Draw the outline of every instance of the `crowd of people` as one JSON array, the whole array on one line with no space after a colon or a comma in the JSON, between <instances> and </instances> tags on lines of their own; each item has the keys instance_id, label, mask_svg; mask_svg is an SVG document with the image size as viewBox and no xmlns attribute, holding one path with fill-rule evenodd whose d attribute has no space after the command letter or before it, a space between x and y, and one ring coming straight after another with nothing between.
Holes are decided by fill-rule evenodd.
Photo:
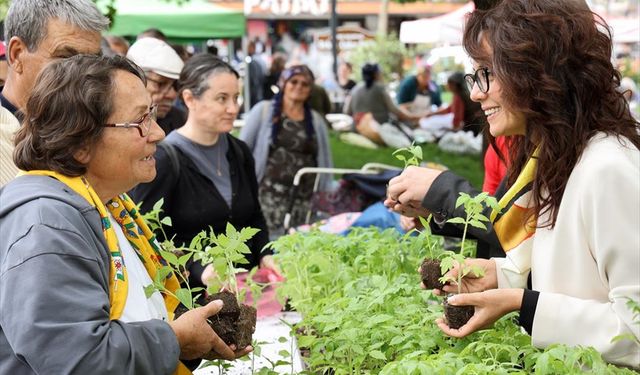
<instances>
[{"instance_id":1,"label":"crowd of people","mask_svg":"<svg viewBox=\"0 0 640 375\"><path fill-rule=\"evenodd\" d=\"M217 300L175 317L178 299L156 290L148 296L145 289L164 265L158 240L171 240L184 247L202 230L224 231L227 223L261 230L248 243L245 268L260 267L281 276L272 251L264 249L268 241L284 234L284 217L290 213L292 227L305 222L314 189L330 191L334 177L303 178L295 195L291 194L294 176L302 167L333 167L326 114L333 111L329 97L307 65L289 64L285 55L275 55L269 71L255 61L248 69L252 79L249 109L238 138L229 134L240 112L241 78L233 66L209 52L190 56L183 48L171 45L159 29L146 30L131 44L123 38L104 35L109 23L90 0L24 0L12 2L4 22L6 73L0 100L0 374L64 373L187 374L212 350L219 358L233 360L254 350L226 345L206 322L224 306ZM401 83L395 100L387 93L378 64L362 65L362 83L351 78L352 65L340 63L339 86L347 100L343 110L356 118L354 129L382 144L384 125L405 130L420 127L436 119L452 131L488 132L484 190L499 198L500 210L486 210L490 230L469 229L478 242L478 257L467 262L485 268L485 276L463 278L465 293L449 298L451 305L474 305L476 313L466 325L454 331L442 320L437 324L445 334L459 338L486 327L508 312L520 311L519 321L538 347L558 343L595 347L611 363L640 369L640 334L627 300L639 301L640 234L640 129L620 88L622 78L611 62L611 37L582 0L503 0L490 7L472 11L465 29L464 46L474 61L474 73L453 73L446 84L453 95L451 104L443 106L440 89L431 78L431 66L421 66ZM385 205L398 214L405 229L416 225L415 217L433 215L432 232L448 236L461 236L461 227L446 221L462 213L456 202L459 192L480 193L453 171L411 166L389 182ZM188 265L190 286L206 287L215 274L213 267L192 260ZM141 217L162 200L162 216L171 217L172 225L154 234ZM170 273L163 282L169 292L179 288L178 278ZM632 334L637 340L610 340L618 334ZM448 284L443 291L451 293L457 288Z\"/></svg>"}]
</instances>

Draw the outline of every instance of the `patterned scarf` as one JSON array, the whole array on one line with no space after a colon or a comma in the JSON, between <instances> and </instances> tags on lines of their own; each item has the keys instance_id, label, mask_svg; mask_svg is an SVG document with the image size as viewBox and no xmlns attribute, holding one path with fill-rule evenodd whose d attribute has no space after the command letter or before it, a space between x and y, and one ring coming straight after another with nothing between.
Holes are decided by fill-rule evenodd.
<instances>
[{"instance_id":1,"label":"patterned scarf","mask_svg":"<svg viewBox=\"0 0 640 375\"><path fill-rule=\"evenodd\" d=\"M537 219L534 214L526 218L533 206L531 196L531 190L537 167L537 158L538 150L536 149L515 182L498 202L500 210L493 210L491 214L490 218L493 223L496 234L503 248L506 253L524 246L529 246L535 232Z\"/></svg>"},{"instance_id":2,"label":"patterned scarf","mask_svg":"<svg viewBox=\"0 0 640 375\"><path fill-rule=\"evenodd\" d=\"M153 280L157 271L167 264L159 252L159 246L153 233L138 213L136 206L130 198L125 194L120 195L109 201L105 207L95 191L84 177L69 177L52 171L42 170L34 170L23 173L30 175L41 175L53 177L66 185L77 193L98 210L101 220L104 235L110 254L110 275L109 280L110 320L118 320L123 312L128 293L128 279L127 272L115 232L108 217L110 212L124 232L125 236L143 264L149 275ZM171 295L164 295L164 301L171 321L174 317L174 311L180 302ZM165 287L173 293L179 288L179 282L176 276L172 274L165 279ZM180 362L174 374L192 374L189 370Z\"/></svg>"}]
</instances>

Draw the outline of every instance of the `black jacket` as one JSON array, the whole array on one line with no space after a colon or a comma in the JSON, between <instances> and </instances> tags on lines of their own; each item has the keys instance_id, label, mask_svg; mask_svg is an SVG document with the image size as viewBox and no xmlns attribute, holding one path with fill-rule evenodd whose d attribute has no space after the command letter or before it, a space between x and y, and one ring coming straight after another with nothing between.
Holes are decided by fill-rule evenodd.
<instances>
[{"instance_id":1,"label":"black jacket","mask_svg":"<svg viewBox=\"0 0 640 375\"><path fill-rule=\"evenodd\" d=\"M456 217L465 217L464 207L455 208L455 203L459 195L459 191L474 196L481 192L476 189L465 179L449 171L445 171L436 178L432 184L423 201L422 206L430 211L440 220L444 221ZM505 257L505 253L497 237L492 224L486 222L487 230L481 229L469 226L467 237L477 239L477 258ZM460 225L454 224L445 224L441 226L436 223L432 220L431 225L431 229L434 234L453 237L462 237L462 229ZM499 200L506 192L506 179L503 179L498 187L494 196ZM489 217L491 209L487 208L484 212L485 216Z\"/></svg>"},{"instance_id":2,"label":"black jacket","mask_svg":"<svg viewBox=\"0 0 640 375\"><path fill-rule=\"evenodd\" d=\"M215 233L224 233L228 221L238 229L246 227L261 229L247 244L251 251L247 256L249 264L240 265L244 268L252 268L258 265L261 257L272 252L266 251L261 253L262 248L268 243L268 229L258 199L258 187L255 175L254 160L246 144L232 136L228 135L229 147L226 156L229 163L232 182L232 205L231 210L212 182L199 171L191 159L174 146L179 162L179 168L175 167L165 148L159 146L155 156L157 172L156 178L150 183L140 184L129 193L135 202L141 202L141 212L148 212L160 198L164 198L163 215L172 218L172 226L164 228L170 238L175 235L174 242L177 246L184 244L188 245L195 235L211 226ZM204 268L199 262L193 262L190 266L190 287L202 286L201 275Z\"/></svg>"}]
</instances>

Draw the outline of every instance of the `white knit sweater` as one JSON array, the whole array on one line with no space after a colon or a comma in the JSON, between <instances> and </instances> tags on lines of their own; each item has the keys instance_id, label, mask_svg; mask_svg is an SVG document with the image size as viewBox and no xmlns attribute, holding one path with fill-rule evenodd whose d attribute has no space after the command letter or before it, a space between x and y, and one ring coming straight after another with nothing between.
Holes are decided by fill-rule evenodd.
<instances>
[{"instance_id":1,"label":"white knit sweater","mask_svg":"<svg viewBox=\"0 0 640 375\"><path fill-rule=\"evenodd\" d=\"M12 155L14 147L13 140L14 133L18 130L20 125L18 120L8 110L3 107L0 107L0 186L4 185L15 177L18 172L18 170L13 161Z\"/></svg>"}]
</instances>

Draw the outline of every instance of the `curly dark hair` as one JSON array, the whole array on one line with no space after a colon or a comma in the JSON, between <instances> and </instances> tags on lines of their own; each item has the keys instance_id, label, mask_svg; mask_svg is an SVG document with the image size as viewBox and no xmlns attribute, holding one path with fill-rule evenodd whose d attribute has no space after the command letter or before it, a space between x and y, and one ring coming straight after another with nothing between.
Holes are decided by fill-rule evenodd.
<instances>
[{"instance_id":1,"label":"curly dark hair","mask_svg":"<svg viewBox=\"0 0 640 375\"><path fill-rule=\"evenodd\" d=\"M489 67L502 88L502 97L510 107L522 112L526 119L526 135L513 137L509 150L510 167L508 173L508 184L512 185L535 148L539 146L538 165L532 189L534 200L533 215L550 214L550 221L540 224L544 227L554 227L558 210L568 179L590 138L600 131L630 141L636 148L640 148L639 124L632 116L627 103L616 89L620 82L620 74L611 63L612 42L609 30L604 20L591 12L583 0L503 0L491 9L474 11L468 19L463 38L463 44L467 52L479 65Z\"/></svg>"},{"instance_id":2,"label":"curly dark hair","mask_svg":"<svg viewBox=\"0 0 640 375\"><path fill-rule=\"evenodd\" d=\"M104 125L113 111L114 76L116 71L121 70L134 74L144 83L144 73L136 65L125 58L117 55L111 57L91 55L77 55L72 57L58 60L47 65L39 75L35 86L27 103L22 126L16 134L15 141L16 146L13 156L16 166L22 170L51 170L67 176L76 177L86 173L86 166L75 159L74 154L83 147L95 144L103 134Z\"/></svg>"}]
</instances>

